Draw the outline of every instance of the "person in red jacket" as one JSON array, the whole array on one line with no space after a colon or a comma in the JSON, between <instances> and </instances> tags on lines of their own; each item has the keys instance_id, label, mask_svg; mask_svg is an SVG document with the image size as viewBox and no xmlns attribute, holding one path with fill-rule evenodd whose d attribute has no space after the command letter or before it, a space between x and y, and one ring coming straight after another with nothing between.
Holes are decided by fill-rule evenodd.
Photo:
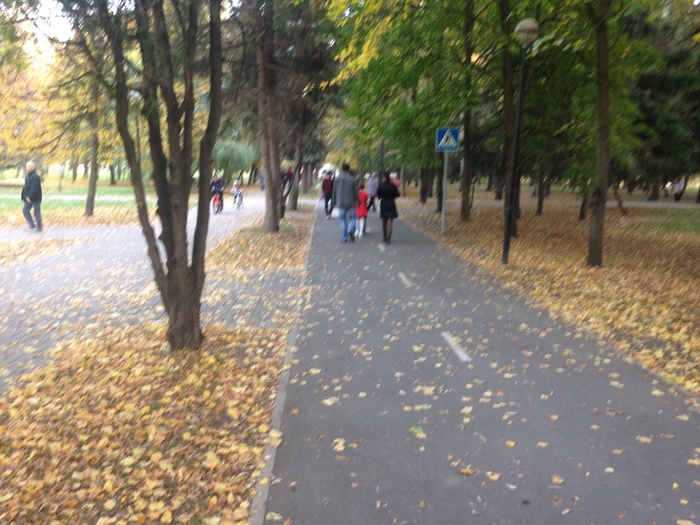
<instances>
[{"instance_id":1,"label":"person in red jacket","mask_svg":"<svg viewBox=\"0 0 700 525\"><path fill-rule=\"evenodd\" d=\"M368 195L365 189L365 185L361 182L358 193L359 198L356 204L357 228L357 237L360 238L366 233L366 220L368 216Z\"/></svg>"},{"instance_id":2,"label":"person in red jacket","mask_svg":"<svg viewBox=\"0 0 700 525\"><path fill-rule=\"evenodd\" d=\"M321 185L322 192L325 203L324 202L326 217L329 220L333 209L333 203L332 199L333 195L333 188L334 182L332 176L332 172L329 170L324 172L324 174Z\"/></svg>"}]
</instances>

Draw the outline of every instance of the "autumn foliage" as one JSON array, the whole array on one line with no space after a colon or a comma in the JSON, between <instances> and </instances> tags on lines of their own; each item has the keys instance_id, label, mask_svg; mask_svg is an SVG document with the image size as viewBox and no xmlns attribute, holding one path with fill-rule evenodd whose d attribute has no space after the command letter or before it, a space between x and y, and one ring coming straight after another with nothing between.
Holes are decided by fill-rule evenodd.
<instances>
[{"instance_id":1,"label":"autumn foliage","mask_svg":"<svg viewBox=\"0 0 700 525\"><path fill-rule=\"evenodd\" d=\"M270 415L296 304L303 295L303 291L269 300L278 327L205 325L206 341L198 352L172 351L164 340L165 324L103 329L87 337L70 339L55 347L51 363L24 376L0 398L0 522L21 524L196 523L218 525L249 524L251 502L263 463L263 447L281 443L279 432L270 428ZM282 242L264 242L256 228L242 230L216 246L211 263L223 271L238 269L287 270L284 261L302 266L309 239L310 218L288 227L289 238L274 236ZM230 256L243 245L247 251ZM223 279L238 278L232 272ZM276 254L284 246L283 258Z\"/></svg>"}]
</instances>

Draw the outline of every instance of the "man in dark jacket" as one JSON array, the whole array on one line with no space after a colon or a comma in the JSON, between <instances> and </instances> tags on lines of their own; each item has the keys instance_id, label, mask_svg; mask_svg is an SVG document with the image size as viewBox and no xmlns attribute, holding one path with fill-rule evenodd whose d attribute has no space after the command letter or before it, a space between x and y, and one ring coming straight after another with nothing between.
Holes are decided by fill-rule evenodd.
<instances>
[{"instance_id":1,"label":"man in dark jacket","mask_svg":"<svg viewBox=\"0 0 700 525\"><path fill-rule=\"evenodd\" d=\"M24 187L21 194L21 198L24 203L23 210L23 214L31 230L35 232L42 232L42 226L41 207L42 195L41 180L35 169L35 162L29 161L26 165L26 175ZM34 210L34 217L32 217L31 211L32 207Z\"/></svg>"},{"instance_id":2,"label":"man in dark jacket","mask_svg":"<svg viewBox=\"0 0 700 525\"><path fill-rule=\"evenodd\" d=\"M350 172L349 164L344 163L340 172L336 178L333 187L333 201L335 206L338 210L340 219L341 240L344 244L349 238L351 242L354 242L354 238L356 223L356 204L359 200L358 187L355 177Z\"/></svg>"}]
</instances>

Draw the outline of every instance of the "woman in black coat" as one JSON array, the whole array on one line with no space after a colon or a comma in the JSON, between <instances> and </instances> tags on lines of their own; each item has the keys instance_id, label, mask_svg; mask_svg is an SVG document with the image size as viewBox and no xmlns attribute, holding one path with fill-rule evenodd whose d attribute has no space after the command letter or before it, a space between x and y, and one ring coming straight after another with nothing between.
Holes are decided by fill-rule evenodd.
<instances>
[{"instance_id":1,"label":"woman in black coat","mask_svg":"<svg viewBox=\"0 0 700 525\"><path fill-rule=\"evenodd\" d=\"M393 220L398 217L395 199L400 196L399 190L391 180L389 172L384 172L382 181L379 184L377 190L377 196L380 200L380 215L382 219L384 239L385 244L390 244L393 227Z\"/></svg>"}]
</instances>

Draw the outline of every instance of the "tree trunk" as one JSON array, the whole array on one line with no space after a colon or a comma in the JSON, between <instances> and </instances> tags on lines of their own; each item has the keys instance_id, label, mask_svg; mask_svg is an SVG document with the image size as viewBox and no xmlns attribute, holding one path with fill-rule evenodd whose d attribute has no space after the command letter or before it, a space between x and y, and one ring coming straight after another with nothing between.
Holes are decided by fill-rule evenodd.
<instances>
[{"instance_id":1,"label":"tree trunk","mask_svg":"<svg viewBox=\"0 0 700 525\"><path fill-rule=\"evenodd\" d=\"M256 54L258 85L258 117L260 125L260 135L264 175L266 208L264 219L264 232L278 232L281 213L280 159L277 139L274 103L276 92L276 82L274 70L274 36L273 29L274 11L273 2L268 2L264 0L255 0L255 24Z\"/></svg>"},{"instance_id":2,"label":"tree trunk","mask_svg":"<svg viewBox=\"0 0 700 525\"><path fill-rule=\"evenodd\" d=\"M300 178L299 192L302 194L306 194L309 190L310 184L310 176L311 166L310 162L306 161L307 162L303 162L301 169Z\"/></svg>"},{"instance_id":3,"label":"tree trunk","mask_svg":"<svg viewBox=\"0 0 700 525\"><path fill-rule=\"evenodd\" d=\"M428 199L432 198L435 194L436 189L435 188L435 180L438 175L438 168L430 168L428 174Z\"/></svg>"},{"instance_id":4,"label":"tree trunk","mask_svg":"<svg viewBox=\"0 0 700 525\"><path fill-rule=\"evenodd\" d=\"M587 262L589 266L602 266L603 262L604 221L609 180L610 158L609 92L608 15L612 4L612 0L599 0L597 13L591 12L596 32L596 50L597 120L596 147L596 180L591 196L591 217L589 235L589 246Z\"/></svg>"},{"instance_id":5,"label":"tree trunk","mask_svg":"<svg viewBox=\"0 0 700 525\"><path fill-rule=\"evenodd\" d=\"M498 201L504 199L505 179L504 175L505 171L502 171L500 175L495 178L495 186L493 190L494 192L494 200Z\"/></svg>"},{"instance_id":6,"label":"tree trunk","mask_svg":"<svg viewBox=\"0 0 700 525\"><path fill-rule=\"evenodd\" d=\"M513 211L512 209L513 216L511 228L511 233L512 237L518 237L518 222L521 217L520 201L521 187L521 179L522 179L520 167L518 165L516 173L516 177L513 188L514 195L513 198ZM522 92L520 96L523 96Z\"/></svg>"},{"instance_id":7,"label":"tree trunk","mask_svg":"<svg viewBox=\"0 0 700 525\"><path fill-rule=\"evenodd\" d=\"M78 168L78 159L77 154L74 153L73 157L71 158L70 167L72 174L72 182L75 183L77 179L78 173L77 174Z\"/></svg>"},{"instance_id":8,"label":"tree trunk","mask_svg":"<svg viewBox=\"0 0 700 525\"><path fill-rule=\"evenodd\" d=\"M444 171L444 165L442 170L437 176L437 187L436 191L437 203L437 212L440 213L442 212L442 204L443 198L442 199L443 192L447 190L443 185L444 176L441 174L445 172ZM444 155L440 156L444 159Z\"/></svg>"},{"instance_id":9,"label":"tree trunk","mask_svg":"<svg viewBox=\"0 0 700 525\"><path fill-rule=\"evenodd\" d=\"M582 200L579 212L579 221L583 221L587 218L587 214L589 203L589 193L586 193L582 195Z\"/></svg>"},{"instance_id":10,"label":"tree trunk","mask_svg":"<svg viewBox=\"0 0 700 525\"><path fill-rule=\"evenodd\" d=\"M109 164L110 176L110 186L115 186L116 184L116 169L113 161Z\"/></svg>"},{"instance_id":11,"label":"tree trunk","mask_svg":"<svg viewBox=\"0 0 700 525\"><path fill-rule=\"evenodd\" d=\"M305 194L312 190L314 186L314 173L315 173L312 162L308 161L305 165L305 184L303 189L303 193Z\"/></svg>"},{"instance_id":12,"label":"tree trunk","mask_svg":"<svg viewBox=\"0 0 700 525\"><path fill-rule=\"evenodd\" d=\"M658 175L654 175L651 181L651 188L649 196L647 200L650 201L658 201L660 198L660 190L662 186L662 180L661 176L657 174Z\"/></svg>"},{"instance_id":13,"label":"tree trunk","mask_svg":"<svg viewBox=\"0 0 700 525\"><path fill-rule=\"evenodd\" d=\"M303 119L302 122L301 129L297 129L295 140L295 149L294 160L293 177L289 194L290 210L294 211L298 209L298 204L300 180L302 176L302 172L303 168L302 163L303 128Z\"/></svg>"},{"instance_id":14,"label":"tree trunk","mask_svg":"<svg viewBox=\"0 0 700 525\"><path fill-rule=\"evenodd\" d=\"M536 184L537 198L537 206L536 215L541 216L543 212L543 207L545 192L545 186L543 172L538 166L537 173L537 180Z\"/></svg>"},{"instance_id":15,"label":"tree trunk","mask_svg":"<svg viewBox=\"0 0 700 525\"><path fill-rule=\"evenodd\" d=\"M421 203L426 204L428 197L429 169L425 167L420 167L420 180L419 199Z\"/></svg>"},{"instance_id":16,"label":"tree trunk","mask_svg":"<svg viewBox=\"0 0 700 525\"><path fill-rule=\"evenodd\" d=\"M472 84L472 57L474 53L473 32L475 21L474 4L474 0L465 0L463 35L466 61L465 66L465 94L466 106L463 110L462 124L463 128L462 151L463 168L461 181L462 193L461 197L460 217L462 222L469 222L471 207L470 190L472 183L473 174L471 156L471 118L472 114L470 102L473 87Z\"/></svg>"},{"instance_id":17,"label":"tree trunk","mask_svg":"<svg viewBox=\"0 0 700 525\"><path fill-rule=\"evenodd\" d=\"M90 174L88 186L88 191L84 216L92 217L94 213L95 197L99 170L98 163L99 137L98 133L99 121L99 116L97 106L99 99L99 84L95 82L92 95L93 111L90 117L91 136L90 169Z\"/></svg>"},{"instance_id":18,"label":"tree trunk","mask_svg":"<svg viewBox=\"0 0 700 525\"><path fill-rule=\"evenodd\" d=\"M258 166L255 164L253 164L250 169L247 186L248 185L249 186L253 185L256 181L258 174Z\"/></svg>"}]
</instances>

